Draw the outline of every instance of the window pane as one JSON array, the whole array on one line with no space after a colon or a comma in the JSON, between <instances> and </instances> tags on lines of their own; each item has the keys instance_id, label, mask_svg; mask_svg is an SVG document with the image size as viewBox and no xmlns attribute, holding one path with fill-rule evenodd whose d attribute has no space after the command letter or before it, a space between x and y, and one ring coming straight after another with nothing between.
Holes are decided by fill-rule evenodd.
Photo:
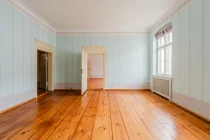
<instances>
[{"instance_id":1,"label":"window pane","mask_svg":"<svg viewBox=\"0 0 210 140\"><path fill-rule=\"evenodd\" d=\"M167 45L173 42L172 41L172 32L168 33L170 34L164 34L166 35L158 39L157 40L158 52L157 56L158 54L157 60L158 58L157 63L157 72L158 74L171 75L172 73L172 44L171 45Z\"/></svg>"},{"instance_id":2,"label":"window pane","mask_svg":"<svg viewBox=\"0 0 210 140\"><path fill-rule=\"evenodd\" d=\"M170 38L169 34L166 34L166 43L167 45L170 41L169 42Z\"/></svg>"},{"instance_id":3,"label":"window pane","mask_svg":"<svg viewBox=\"0 0 210 140\"><path fill-rule=\"evenodd\" d=\"M167 75L170 75L171 73L171 68L172 70L171 66L171 62L172 50L172 45L170 45L165 48L166 50L166 70L165 70Z\"/></svg>"},{"instance_id":4,"label":"window pane","mask_svg":"<svg viewBox=\"0 0 210 140\"><path fill-rule=\"evenodd\" d=\"M158 41L158 47L162 46L161 45L161 38L159 38Z\"/></svg>"},{"instance_id":5,"label":"window pane","mask_svg":"<svg viewBox=\"0 0 210 140\"><path fill-rule=\"evenodd\" d=\"M165 67L164 69L165 65L165 59L164 61L165 57L164 49L161 49L161 58L160 62L161 60L160 73L164 73L165 69L164 71Z\"/></svg>"},{"instance_id":6,"label":"window pane","mask_svg":"<svg viewBox=\"0 0 210 140\"><path fill-rule=\"evenodd\" d=\"M170 34L166 34L166 44L173 42L172 41L172 32L168 33Z\"/></svg>"},{"instance_id":7,"label":"window pane","mask_svg":"<svg viewBox=\"0 0 210 140\"><path fill-rule=\"evenodd\" d=\"M160 38L161 40L161 46L164 46L165 44L165 36L164 36Z\"/></svg>"},{"instance_id":8,"label":"window pane","mask_svg":"<svg viewBox=\"0 0 210 140\"><path fill-rule=\"evenodd\" d=\"M161 63L161 52L159 48L158 51L158 74L162 73L161 72L161 67L160 69Z\"/></svg>"},{"instance_id":9,"label":"window pane","mask_svg":"<svg viewBox=\"0 0 210 140\"><path fill-rule=\"evenodd\" d=\"M169 36L170 34L170 42L172 42L172 32L170 32Z\"/></svg>"}]
</instances>

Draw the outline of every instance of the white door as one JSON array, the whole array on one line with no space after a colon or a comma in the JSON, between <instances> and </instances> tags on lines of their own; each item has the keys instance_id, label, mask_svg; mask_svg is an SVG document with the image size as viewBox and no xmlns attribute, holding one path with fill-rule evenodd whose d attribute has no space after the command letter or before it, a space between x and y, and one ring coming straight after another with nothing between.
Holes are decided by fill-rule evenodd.
<instances>
[{"instance_id":1,"label":"white door","mask_svg":"<svg viewBox=\"0 0 210 140\"><path fill-rule=\"evenodd\" d=\"M81 65L81 94L84 94L87 89L87 54L82 48L81 57L81 62L82 60Z\"/></svg>"}]
</instances>

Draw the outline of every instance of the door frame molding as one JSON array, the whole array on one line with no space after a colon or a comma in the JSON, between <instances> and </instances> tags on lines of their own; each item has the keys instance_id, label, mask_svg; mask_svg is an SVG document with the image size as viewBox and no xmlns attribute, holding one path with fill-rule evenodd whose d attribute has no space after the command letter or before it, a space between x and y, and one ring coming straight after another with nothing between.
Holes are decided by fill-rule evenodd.
<instances>
[{"instance_id":1,"label":"door frame molding","mask_svg":"<svg viewBox=\"0 0 210 140\"><path fill-rule=\"evenodd\" d=\"M102 54L103 56L103 77L104 81L103 86L103 90L105 90L106 84L106 53L107 47L103 46L83 46L82 49L88 54L86 55L91 54Z\"/></svg>"},{"instance_id":2,"label":"door frame molding","mask_svg":"<svg viewBox=\"0 0 210 140\"><path fill-rule=\"evenodd\" d=\"M54 84L53 86L54 80L54 47L50 45L35 39L35 66L36 64L35 69L35 75L36 79L35 77L36 88L35 86L37 95L38 98L37 87L37 63L38 65L37 59L37 55L38 51L40 51L47 52L48 54L48 90L53 91L54 89Z\"/></svg>"}]
</instances>

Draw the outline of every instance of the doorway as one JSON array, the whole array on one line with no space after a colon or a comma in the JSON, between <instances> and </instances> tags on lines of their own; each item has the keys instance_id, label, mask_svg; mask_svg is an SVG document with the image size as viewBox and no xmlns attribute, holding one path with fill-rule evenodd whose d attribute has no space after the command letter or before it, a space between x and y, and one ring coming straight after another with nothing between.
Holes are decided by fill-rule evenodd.
<instances>
[{"instance_id":1,"label":"doorway","mask_svg":"<svg viewBox=\"0 0 210 140\"><path fill-rule=\"evenodd\" d=\"M103 76L101 81L99 85L101 85L101 82L103 86L99 88L104 90L105 89L106 77L106 47L100 47L102 46L98 47L86 46L84 47L82 47L81 56L81 94L84 94L88 89L88 82L91 78L91 75L89 69L90 66L88 66L88 55L92 54L97 55L102 55L103 59ZM94 87L90 89L94 89L96 88ZM98 86L96 87L97 89L98 87ZM90 82L89 84L91 84ZM94 85L96 85L95 83Z\"/></svg>"},{"instance_id":2,"label":"doorway","mask_svg":"<svg viewBox=\"0 0 210 140\"><path fill-rule=\"evenodd\" d=\"M37 55L37 94L38 96L43 94L48 91L48 54L47 52L41 51L38 50Z\"/></svg>"},{"instance_id":3,"label":"doorway","mask_svg":"<svg viewBox=\"0 0 210 140\"><path fill-rule=\"evenodd\" d=\"M88 73L87 79L88 85L88 90L102 90L104 87L104 79L103 75L104 77L103 70L103 54L88 54L87 58L88 70L87 69Z\"/></svg>"},{"instance_id":4,"label":"doorway","mask_svg":"<svg viewBox=\"0 0 210 140\"><path fill-rule=\"evenodd\" d=\"M41 95L43 95L49 91L53 91L54 89L53 83L54 83L53 69L54 65L54 47L50 45L37 40L35 40L35 53L36 69L35 67L36 73L35 72L36 76L35 83L36 81L36 87L37 97Z\"/></svg>"}]
</instances>

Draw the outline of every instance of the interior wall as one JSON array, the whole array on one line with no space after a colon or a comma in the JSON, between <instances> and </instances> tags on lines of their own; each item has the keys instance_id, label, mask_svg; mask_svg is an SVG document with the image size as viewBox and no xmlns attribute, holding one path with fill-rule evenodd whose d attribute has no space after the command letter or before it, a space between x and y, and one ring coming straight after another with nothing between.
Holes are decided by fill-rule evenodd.
<instances>
[{"instance_id":1,"label":"interior wall","mask_svg":"<svg viewBox=\"0 0 210 140\"><path fill-rule=\"evenodd\" d=\"M145 34L146 35L77 35L57 35L56 42L56 82L55 87L60 89L64 88L80 88L81 78L80 67L81 69L81 46L103 46L107 47L106 62L106 82L105 84L107 89L136 89L149 88L149 35Z\"/></svg>"},{"instance_id":2,"label":"interior wall","mask_svg":"<svg viewBox=\"0 0 210 140\"><path fill-rule=\"evenodd\" d=\"M210 38L209 40L210 32L210 15L209 17L210 9L210 0L191 0L189 3L178 12L177 12L171 20L173 25L173 41L172 64L172 100L177 103L187 108L208 118L210 118L210 85L209 87L210 79L210 62L209 64L210 56ZM150 53L151 55L152 63L156 62L156 58L154 54L155 50L154 46L156 41L151 39L152 40L151 44L152 44ZM151 73L155 74L155 67L151 68ZM154 31L151 37L153 37L155 32Z\"/></svg>"},{"instance_id":3,"label":"interior wall","mask_svg":"<svg viewBox=\"0 0 210 140\"><path fill-rule=\"evenodd\" d=\"M90 71L90 78L103 78L103 55L93 54L88 54L88 60Z\"/></svg>"},{"instance_id":4,"label":"interior wall","mask_svg":"<svg viewBox=\"0 0 210 140\"><path fill-rule=\"evenodd\" d=\"M6 109L19 103L23 102L36 96L36 83L35 68L36 66L34 53L35 55L35 43L34 39L36 39L51 45L55 46L56 37L55 33L50 31L18 10L3 2L0 2L0 20L1 18L0 27L0 43L1 41L0 50L0 110Z\"/></svg>"}]
</instances>

